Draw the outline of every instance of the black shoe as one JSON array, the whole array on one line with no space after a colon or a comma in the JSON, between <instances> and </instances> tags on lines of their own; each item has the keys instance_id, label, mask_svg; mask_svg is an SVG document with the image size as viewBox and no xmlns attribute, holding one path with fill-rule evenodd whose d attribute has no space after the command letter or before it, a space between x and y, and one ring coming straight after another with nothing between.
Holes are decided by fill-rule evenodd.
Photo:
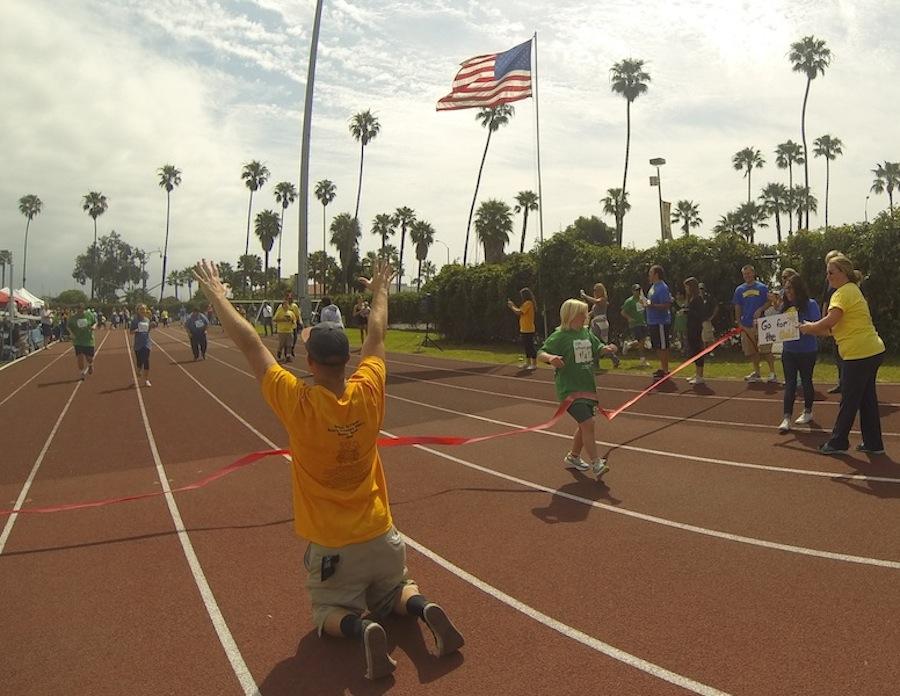
<instances>
[{"instance_id":1,"label":"black shoe","mask_svg":"<svg viewBox=\"0 0 900 696\"><path fill-rule=\"evenodd\" d=\"M836 385L836 386L828 390L827 391L828 394L838 394L842 393L842 390L840 385Z\"/></svg>"},{"instance_id":2,"label":"black shoe","mask_svg":"<svg viewBox=\"0 0 900 696\"><path fill-rule=\"evenodd\" d=\"M878 455L885 454L885 450L883 448L879 449L874 449L866 447L865 444L861 443L855 449L859 452L867 454Z\"/></svg>"},{"instance_id":3,"label":"black shoe","mask_svg":"<svg viewBox=\"0 0 900 696\"><path fill-rule=\"evenodd\" d=\"M828 443L826 442L818 448L818 453L825 455L839 455L848 453L846 449L838 449L833 447Z\"/></svg>"}]
</instances>

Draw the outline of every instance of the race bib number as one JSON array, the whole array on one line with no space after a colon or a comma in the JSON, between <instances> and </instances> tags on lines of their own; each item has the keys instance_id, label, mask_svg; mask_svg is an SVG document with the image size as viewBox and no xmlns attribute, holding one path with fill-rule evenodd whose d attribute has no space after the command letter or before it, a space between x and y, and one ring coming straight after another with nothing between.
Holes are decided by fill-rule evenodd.
<instances>
[{"instance_id":1,"label":"race bib number","mask_svg":"<svg viewBox=\"0 0 900 696\"><path fill-rule=\"evenodd\" d=\"M202 329L206 323L199 319L194 321L194 326L198 329Z\"/></svg>"},{"instance_id":2,"label":"race bib number","mask_svg":"<svg viewBox=\"0 0 900 696\"><path fill-rule=\"evenodd\" d=\"M576 364L580 364L591 363L593 360L593 354L591 341L586 339L578 339L573 341L574 359Z\"/></svg>"},{"instance_id":3,"label":"race bib number","mask_svg":"<svg viewBox=\"0 0 900 696\"><path fill-rule=\"evenodd\" d=\"M150 325L150 321L142 321L137 323L137 332L145 333L149 332Z\"/></svg>"},{"instance_id":4,"label":"race bib number","mask_svg":"<svg viewBox=\"0 0 900 696\"><path fill-rule=\"evenodd\" d=\"M76 324L78 328L82 329L87 328L88 324L87 320L83 318L80 318L76 320Z\"/></svg>"}]
</instances>

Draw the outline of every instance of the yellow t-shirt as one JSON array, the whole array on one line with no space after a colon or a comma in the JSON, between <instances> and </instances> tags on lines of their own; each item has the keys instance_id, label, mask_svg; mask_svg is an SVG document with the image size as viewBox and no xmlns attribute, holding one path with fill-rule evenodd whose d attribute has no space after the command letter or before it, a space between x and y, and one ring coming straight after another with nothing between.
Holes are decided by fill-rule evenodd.
<instances>
[{"instance_id":1,"label":"yellow t-shirt","mask_svg":"<svg viewBox=\"0 0 900 696\"><path fill-rule=\"evenodd\" d=\"M831 297L828 308L840 308L843 313L842 317L832 328L831 332L837 343L841 358L845 360L863 359L885 352L885 345L873 326L868 304L856 283L848 282L836 290Z\"/></svg>"},{"instance_id":2,"label":"yellow t-shirt","mask_svg":"<svg viewBox=\"0 0 900 696\"><path fill-rule=\"evenodd\" d=\"M521 313L519 316L519 329L521 333L535 333L535 310L534 303L530 300L526 300L520 307Z\"/></svg>"},{"instance_id":3,"label":"yellow t-shirt","mask_svg":"<svg viewBox=\"0 0 900 696\"><path fill-rule=\"evenodd\" d=\"M292 333L297 324L297 317L291 309L286 309L280 304L274 314L273 319L275 326L275 332L278 334L288 334Z\"/></svg>"},{"instance_id":4,"label":"yellow t-shirt","mask_svg":"<svg viewBox=\"0 0 900 696\"><path fill-rule=\"evenodd\" d=\"M376 444L384 415L386 367L380 358L370 356L362 360L358 368L347 381L346 390L340 399L322 386L309 386L278 365L270 366L262 382L262 394L288 432L292 456L294 519L295 532L301 537L327 547L339 547L372 539L388 531L392 525L384 472Z\"/></svg>"},{"instance_id":5,"label":"yellow t-shirt","mask_svg":"<svg viewBox=\"0 0 900 696\"><path fill-rule=\"evenodd\" d=\"M290 303L290 311L294 314L296 321L296 325L300 326L302 322L301 317L301 312L300 308L297 303Z\"/></svg>"}]
</instances>

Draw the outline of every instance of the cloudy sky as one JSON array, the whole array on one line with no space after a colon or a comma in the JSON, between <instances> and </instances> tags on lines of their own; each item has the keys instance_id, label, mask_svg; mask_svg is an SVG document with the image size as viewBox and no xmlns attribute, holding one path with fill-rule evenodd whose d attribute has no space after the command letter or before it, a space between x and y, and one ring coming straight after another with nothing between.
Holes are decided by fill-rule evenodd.
<instances>
[{"instance_id":1,"label":"cloudy sky","mask_svg":"<svg viewBox=\"0 0 900 696\"><path fill-rule=\"evenodd\" d=\"M609 68L624 57L643 58L652 79L648 93L634 102L629 191L633 208L625 224L625 244L650 246L659 236L656 190L648 186L649 157L664 156L664 198L699 202L704 234L746 195L746 180L730 166L733 153L750 145L762 150L768 164L753 174L753 188L788 177L774 166L773 147L789 138L799 142L804 77L791 71L787 56L791 42L809 33L826 40L833 53L832 67L812 85L807 121L809 141L826 132L843 140L845 155L832 164L830 222L861 220L875 162L900 158L896 113L900 98L897 4L880 0L611 0L605 1L325 0L312 129L311 181L331 178L339 193L328 214L354 210L359 149L347 131L350 115L371 108L383 129L367 149L360 218L364 221L363 251L378 245L369 230L372 217L407 204L432 223L453 258L462 256L466 220L486 132L474 121L475 111L435 112L435 100L446 94L459 62L474 55L505 50L538 33L545 235L553 234L580 215L600 214L599 200L609 187L621 185L625 132L625 102L609 90ZM240 179L241 165L254 158L267 163L273 178L254 198L254 211L275 206L271 189L278 180L298 181L301 122L314 0L4 0L0 39L3 118L0 147L8 172L0 181L0 244L21 260L25 221L16 208L19 197L34 192L44 201L44 212L31 224L28 287L40 295L72 287L73 258L92 240L92 224L79 205L83 193L97 189L109 197L109 210L99 221L101 235L115 229L129 242L151 251L163 246L166 194L157 185L156 169L169 162L183 170L183 185L173 193L170 267L183 268L201 256L234 261L243 250L249 193ZM493 137L479 196L512 201L518 190L536 189L534 101L518 101L514 120ZM285 272L296 272L298 226L296 205L288 210L283 253ZM824 161L811 162L811 183L824 218ZM311 250L321 249L322 209L311 195ZM429 258L439 266L447 260L447 250L436 243ZM886 196L871 196L869 216L887 206ZM159 272L158 254L148 267L154 279ZM529 221L529 243L538 232L535 218Z\"/></svg>"}]
</instances>

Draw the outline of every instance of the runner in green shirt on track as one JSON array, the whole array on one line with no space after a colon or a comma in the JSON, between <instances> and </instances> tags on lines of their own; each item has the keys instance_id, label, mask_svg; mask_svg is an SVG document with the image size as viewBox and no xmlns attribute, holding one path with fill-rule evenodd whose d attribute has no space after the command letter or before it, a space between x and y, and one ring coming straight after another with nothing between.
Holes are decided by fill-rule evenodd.
<instances>
[{"instance_id":1,"label":"runner in green shirt on track","mask_svg":"<svg viewBox=\"0 0 900 696\"><path fill-rule=\"evenodd\" d=\"M93 312L85 309L83 304L79 304L76 310L69 318L67 325L68 330L72 337L73 345L77 361L78 368L81 373L81 380L84 380L87 374L93 374L93 367L95 347L94 330L96 323L96 318Z\"/></svg>"},{"instance_id":2,"label":"runner in green shirt on track","mask_svg":"<svg viewBox=\"0 0 900 696\"><path fill-rule=\"evenodd\" d=\"M588 305L583 301L571 299L563 303L560 312L560 325L545 341L538 354L538 359L555 367L555 382L557 397L562 402L571 394L582 392L596 393L596 384L593 366L595 358L601 355L613 355L617 348L612 344L606 345L585 326L588 316ZM589 470L599 478L608 470L606 460L598 456L595 438L595 420L597 399L576 399L566 410L578 424L570 451L564 459L565 466L584 472ZM580 455L582 448L587 451L591 463L583 461Z\"/></svg>"},{"instance_id":3,"label":"runner in green shirt on track","mask_svg":"<svg viewBox=\"0 0 900 696\"><path fill-rule=\"evenodd\" d=\"M632 289L632 295L623 303L620 314L627 322L633 341L623 343L623 356L633 347L637 347L641 366L647 366L646 359L644 355L645 345L648 333L644 308L647 299L642 297L643 293L640 284L633 284Z\"/></svg>"}]
</instances>

